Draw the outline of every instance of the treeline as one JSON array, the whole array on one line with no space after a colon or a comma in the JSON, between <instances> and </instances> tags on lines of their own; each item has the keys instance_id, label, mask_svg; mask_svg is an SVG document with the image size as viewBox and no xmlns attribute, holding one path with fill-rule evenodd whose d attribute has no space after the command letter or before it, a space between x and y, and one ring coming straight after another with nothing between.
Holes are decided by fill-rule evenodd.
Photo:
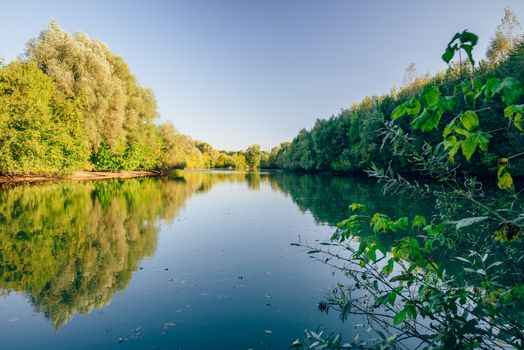
<instances>
[{"instance_id":1,"label":"treeline","mask_svg":"<svg viewBox=\"0 0 524 350\"><path fill-rule=\"evenodd\" d=\"M453 91L456 82L478 80L479 84L490 77L514 77L524 82L524 44L521 36L515 32L519 24L511 10L507 9L505 16L489 46L486 59L473 71L467 61L455 63L446 70L432 76L417 77L411 64L405 84L401 89L393 89L391 93L380 96L367 97L361 102L328 119L319 119L310 130L302 129L291 142L285 142L272 149L269 162L271 167L297 171L316 171L359 172L368 168L373 164L385 169L389 164L398 172L408 173L412 171L412 164L408 158L396 157L392 164L391 148L383 146L383 137L381 133L395 108L418 94L421 88L429 84L438 86L443 94L460 95L461 91ZM475 156L469 161L456 157L463 171L480 174L490 171L496 171L497 166L494 154L507 154L506 150L511 149L524 141L507 132L493 134L490 153ZM426 133L409 128L409 120L403 120L396 123L407 132L407 136L416 140L420 149L425 141L434 146L442 139L438 132ZM489 109L480 113L481 123L487 127L497 128L504 119L503 105L494 103ZM464 107L459 102L453 111L443 116L443 121L448 121ZM514 163L517 173L524 176L524 163Z\"/></svg>"},{"instance_id":2,"label":"treeline","mask_svg":"<svg viewBox=\"0 0 524 350\"><path fill-rule=\"evenodd\" d=\"M70 34L61 28L54 21L39 36L28 43L24 58L5 65L0 60L0 175L51 175L71 173L78 170L108 171L214 167L237 168L257 168L264 157L258 146L252 146L247 151L230 153L217 151L207 144L194 141L188 136L178 133L171 123L158 124L158 111L153 91L140 85L123 58L111 52L108 46L99 40L93 40L83 33Z\"/></svg>"}]
</instances>

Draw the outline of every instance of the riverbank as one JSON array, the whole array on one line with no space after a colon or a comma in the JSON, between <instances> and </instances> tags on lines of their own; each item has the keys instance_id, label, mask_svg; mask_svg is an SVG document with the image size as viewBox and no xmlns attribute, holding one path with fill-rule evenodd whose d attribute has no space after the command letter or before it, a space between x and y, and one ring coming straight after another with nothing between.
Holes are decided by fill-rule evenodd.
<instances>
[{"instance_id":1,"label":"riverbank","mask_svg":"<svg viewBox=\"0 0 524 350\"><path fill-rule=\"evenodd\" d=\"M71 175L61 176L37 176L39 175L31 176L0 176L0 184L23 183L43 182L47 181L66 180L91 180L114 179L123 179L139 177L155 176L161 173L158 171L132 171L110 172L80 171Z\"/></svg>"}]
</instances>

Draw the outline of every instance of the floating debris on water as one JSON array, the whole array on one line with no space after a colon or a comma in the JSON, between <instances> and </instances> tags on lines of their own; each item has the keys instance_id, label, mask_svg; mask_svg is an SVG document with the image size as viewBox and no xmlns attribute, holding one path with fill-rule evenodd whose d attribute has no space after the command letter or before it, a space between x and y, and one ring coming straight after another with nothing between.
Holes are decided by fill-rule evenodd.
<instances>
[{"instance_id":1,"label":"floating debris on water","mask_svg":"<svg viewBox=\"0 0 524 350\"><path fill-rule=\"evenodd\" d=\"M165 331L171 328L176 326L176 323L170 322L165 322L163 326L163 330Z\"/></svg>"},{"instance_id":2,"label":"floating debris on water","mask_svg":"<svg viewBox=\"0 0 524 350\"><path fill-rule=\"evenodd\" d=\"M137 339L141 338L141 331L140 333L141 327L137 327L137 328L131 330L129 335L125 337L119 337L118 339L118 343L121 343L127 341L131 339Z\"/></svg>"}]
</instances>

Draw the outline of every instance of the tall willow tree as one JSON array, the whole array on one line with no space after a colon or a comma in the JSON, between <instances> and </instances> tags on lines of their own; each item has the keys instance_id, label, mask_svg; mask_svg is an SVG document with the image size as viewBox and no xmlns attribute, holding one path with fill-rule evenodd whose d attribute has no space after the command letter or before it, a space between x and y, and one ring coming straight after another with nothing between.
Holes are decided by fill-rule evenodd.
<instances>
[{"instance_id":1,"label":"tall willow tree","mask_svg":"<svg viewBox=\"0 0 524 350\"><path fill-rule=\"evenodd\" d=\"M59 90L69 97L78 101L82 107L90 150L96 155L101 145L107 146L115 159L113 163L121 165L112 167L129 169L148 168L156 166L158 160L160 147L158 132L152 125L157 115L156 102L153 92L149 89L140 86L123 58L111 52L108 46L101 41L91 39L84 33L68 34L53 21L46 30L42 31L39 37L28 42L26 54L28 58L35 61L43 72L52 78ZM144 131L157 135L144 137ZM146 140L153 140L150 144Z\"/></svg>"}]
</instances>

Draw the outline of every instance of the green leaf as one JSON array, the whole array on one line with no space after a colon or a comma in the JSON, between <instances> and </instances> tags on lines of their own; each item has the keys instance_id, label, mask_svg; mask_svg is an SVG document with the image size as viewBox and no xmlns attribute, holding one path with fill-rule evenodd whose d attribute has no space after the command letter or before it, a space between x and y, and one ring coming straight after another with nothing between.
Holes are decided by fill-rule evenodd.
<instances>
[{"instance_id":1,"label":"green leaf","mask_svg":"<svg viewBox=\"0 0 524 350\"><path fill-rule=\"evenodd\" d=\"M460 120L461 122L467 130L471 130L476 127L477 127L479 123L479 119L477 113L472 110L468 110L466 111L460 115Z\"/></svg>"},{"instance_id":2,"label":"green leaf","mask_svg":"<svg viewBox=\"0 0 524 350\"><path fill-rule=\"evenodd\" d=\"M370 222L370 226L376 234L380 231L384 233L395 230L395 226L393 221L386 215L378 213L375 213L372 218Z\"/></svg>"},{"instance_id":3,"label":"green leaf","mask_svg":"<svg viewBox=\"0 0 524 350\"><path fill-rule=\"evenodd\" d=\"M462 142L461 146L462 152L466 159L469 161L478 146L483 152L487 151L487 149L491 135L485 132L479 131L471 134L464 140Z\"/></svg>"},{"instance_id":4,"label":"green leaf","mask_svg":"<svg viewBox=\"0 0 524 350\"><path fill-rule=\"evenodd\" d=\"M407 314L405 309L403 309L403 310L396 314L394 317L393 321L393 325L396 326L402 323L406 318Z\"/></svg>"},{"instance_id":5,"label":"green leaf","mask_svg":"<svg viewBox=\"0 0 524 350\"><path fill-rule=\"evenodd\" d=\"M483 87L485 98L488 99L492 98L494 93L494 90L497 89L498 85L500 84L500 80L497 78L489 78L486 83Z\"/></svg>"},{"instance_id":6,"label":"green leaf","mask_svg":"<svg viewBox=\"0 0 524 350\"><path fill-rule=\"evenodd\" d=\"M347 320L348 317L351 312L352 308L352 306L351 302L347 302L344 306L340 315L341 319L343 322Z\"/></svg>"},{"instance_id":7,"label":"green leaf","mask_svg":"<svg viewBox=\"0 0 524 350\"><path fill-rule=\"evenodd\" d=\"M472 156L474 153L477 147L478 143L474 137L468 137L463 141L461 146L462 152L462 153L468 161L469 161Z\"/></svg>"},{"instance_id":8,"label":"green leaf","mask_svg":"<svg viewBox=\"0 0 524 350\"><path fill-rule=\"evenodd\" d=\"M392 120L396 120L401 117L405 115L407 111L406 104L404 103L399 105L393 110L391 117Z\"/></svg>"},{"instance_id":9,"label":"green leaf","mask_svg":"<svg viewBox=\"0 0 524 350\"><path fill-rule=\"evenodd\" d=\"M478 41L478 37L476 34L469 32L466 30L464 30L460 35L461 44L462 43L467 43L469 42L471 46L475 46L476 45Z\"/></svg>"},{"instance_id":10,"label":"green leaf","mask_svg":"<svg viewBox=\"0 0 524 350\"><path fill-rule=\"evenodd\" d=\"M472 53L473 46L470 44L462 44L461 47L466 53L471 64L473 67L475 64L475 62L473 58Z\"/></svg>"},{"instance_id":11,"label":"green leaf","mask_svg":"<svg viewBox=\"0 0 524 350\"><path fill-rule=\"evenodd\" d=\"M524 88L523 88L521 83L515 78L511 77L507 77L502 80L495 82L491 88L492 94L500 94L503 101L506 105L510 105L514 103L524 92Z\"/></svg>"},{"instance_id":12,"label":"green leaf","mask_svg":"<svg viewBox=\"0 0 524 350\"><path fill-rule=\"evenodd\" d=\"M404 103L406 107L406 112L411 116L416 116L420 112L421 106L420 102L415 98L411 98L410 100L405 103Z\"/></svg>"},{"instance_id":13,"label":"green leaf","mask_svg":"<svg viewBox=\"0 0 524 350\"><path fill-rule=\"evenodd\" d=\"M469 137L471 133L467 130L462 128L456 127L453 131L458 134L466 137Z\"/></svg>"},{"instance_id":14,"label":"green leaf","mask_svg":"<svg viewBox=\"0 0 524 350\"><path fill-rule=\"evenodd\" d=\"M405 229L407 228L409 224L409 220L408 217L400 217L395 223L396 226L401 229Z\"/></svg>"},{"instance_id":15,"label":"green leaf","mask_svg":"<svg viewBox=\"0 0 524 350\"><path fill-rule=\"evenodd\" d=\"M449 63L453 58L457 49L456 46L452 47L450 47L448 46L445 51L443 55L441 56L443 60L447 63Z\"/></svg>"},{"instance_id":16,"label":"green leaf","mask_svg":"<svg viewBox=\"0 0 524 350\"><path fill-rule=\"evenodd\" d=\"M350 206L351 210L354 211L364 211L366 210L366 206L362 204L358 203L352 203Z\"/></svg>"},{"instance_id":17,"label":"green leaf","mask_svg":"<svg viewBox=\"0 0 524 350\"><path fill-rule=\"evenodd\" d=\"M413 129L419 129L426 132L438 127L440 121L442 116L442 110L439 109L435 111L431 112L425 108L421 114L411 121L411 125Z\"/></svg>"},{"instance_id":18,"label":"green leaf","mask_svg":"<svg viewBox=\"0 0 524 350\"><path fill-rule=\"evenodd\" d=\"M395 259L394 258L390 258L387 263L388 264L384 265L381 271L383 274L388 275L393 271Z\"/></svg>"},{"instance_id":19,"label":"green leaf","mask_svg":"<svg viewBox=\"0 0 524 350\"><path fill-rule=\"evenodd\" d=\"M444 146L447 151L448 149L448 154L451 161L454 162L454 158L458 151L463 141L459 141L456 136L453 135L444 140Z\"/></svg>"},{"instance_id":20,"label":"green leaf","mask_svg":"<svg viewBox=\"0 0 524 350\"><path fill-rule=\"evenodd\" d=\"M515 299L519 300L520 302L524 303L524 284L519 284L521 285L516 286L511 289L511 296Z\"/></svg>"},{"instance_id":21,"label":"green leaf","mask_svg":"<svg viewBox=\"0 0 524 350\"><path fill-rule=\"evenodd\" d=\"M414 280L414 276L410 274L402 274L404 275L399 275L395 276L390 279L390 282L399 282L410 281Z\"/></svg>"},{"instance_id":22,"label":"green leaf","mask_svg":"<svg viewBox=\"0 0 524 350\"><path fill-rule=\"evenodd\" d=\"M420 97L425 104L426 106L431 108L436 106L439 103L440 91L438 87L433 85L425 85L422 89L421 94L420 92Z\"/></svg>"},{"instance_id":23,"label":"green leaf","mask_svg":"<svg viewBox=\"0 0 524 350\"><path fill-rule=\"evenodd\" d=\"M424 216L416 215L413 221L412 227L414 228L417 227L423 227L427 225L427 224L426 220Z\"/></svg>"},{"instance_id":24,"label":"green leaf","mask_svg":"<svg viewBox=\"0 0 524 350\"><path fill-rule=\"evenodd\" d=\"M387 301L391 306L394 306L397 298L397 292L394 290L388 294Z\"/></svg>"},{"instance_id":25,"label":"green leaf","mask_svg":"<svg viewBox=\"0 0 524 350\"><path fill-rule=\"evenodd\" d=\"M488 148L489 140L491 139L492 135L482 131L478 131L471 135L478 141L478 145L481 150L481 151L486 152Z\"/></svg>"},{"instance_id":26,"label":"green leaf","mask_svg":"<svg viewBox=\"0 0 524 350\"><path fill-rule=\"evenodd\" d=\"M440 98L440 103L444 111L450 112L454 110L455 106L456 106L457 100L455 96L445 96Z\"/></svg>"}]
</instances>

